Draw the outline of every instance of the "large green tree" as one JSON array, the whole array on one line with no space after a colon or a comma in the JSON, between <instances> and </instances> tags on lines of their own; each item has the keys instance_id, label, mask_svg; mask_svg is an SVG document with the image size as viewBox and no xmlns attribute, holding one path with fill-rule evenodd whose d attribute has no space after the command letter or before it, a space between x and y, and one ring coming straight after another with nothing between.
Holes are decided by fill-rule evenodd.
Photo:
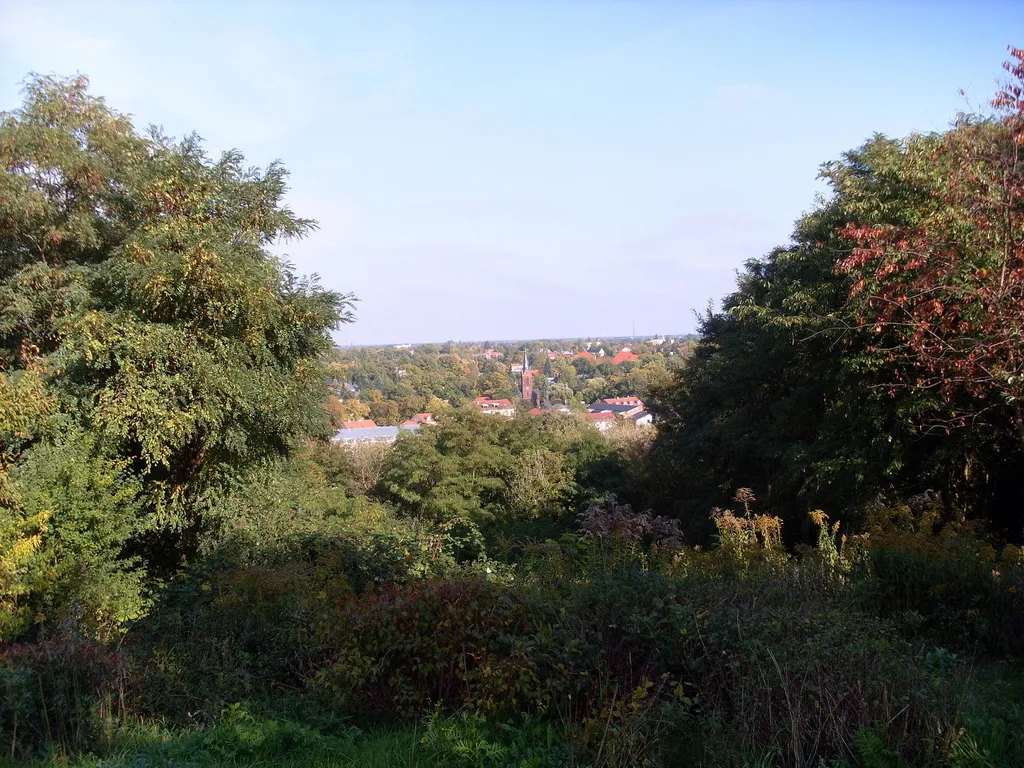
<instances>
[{"instance_id":1,"label":"large green tree","mask_svg":"<svg viewBox=\"0 0 1024 768\"><path fill-rule=\"evenodd\" d=\"M904 151L902 143L879 136L822 170L833 188L833 196L797 223L792 244L746 263L735 292L725 299L722 311L710 311L701 319L701 337L694 354L652 402L664 426L653 454L652 471L666 480L659 503L690 520L694 532L706 526L709 508L726 505L737 487L752 487L763 505L787 519L800 522L810 508L823 507L833 514L847 514L894 482L931 477L921 466L933 452L913 426L913 416L928 406L929 398L910 391L892 393L885 384L890 374L885 356L877 353L847 305L851 279L834 268L854 244L841 233L851 221L896 221L913 214L919 192L893 171Z\"/></svg>"},{"instance_id":2,"label":"large green tree","mask_svg":"<svg viewBox=\"0 0 1024 768\"><path fill-rule=\"evenodd\" d=\"M103 483L123 478L136 499L138 524L118 529L135 533L120 545L173 566L211 524L210 509L254 467L286 455L297 442L328 430L324 371L319 357L331 347L330 329L351 319L352 297L323 289L313 280L300 278L270 248L309 233L316 223L297 217L283 202L287 172L276 162L263 170L248 167L237 150L211 160L195 135L176 141L153 129L144 134L90 92L85 78L36 77L28 81L22 107L0 115L0 368L8 394L22 391L52 399L43 426L0 433L5 466L43 466L28 460L32 451L45 449L58 462L75 453L46 447L88 439L89 454L104 462ZM18 384L28 376L44 381L44 393ZM1 501L5 518L14 519L16 503ZM119 544L105 542L106 549L117 553Z\"/></svg>"}]
</instances>

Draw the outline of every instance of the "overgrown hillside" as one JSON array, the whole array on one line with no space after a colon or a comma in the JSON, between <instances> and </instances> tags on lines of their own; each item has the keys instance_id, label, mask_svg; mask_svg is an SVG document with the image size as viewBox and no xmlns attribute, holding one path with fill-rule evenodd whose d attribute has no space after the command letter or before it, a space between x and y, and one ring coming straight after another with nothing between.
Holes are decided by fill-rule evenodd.
<instances>
[{"instance_id":1,"label":"overgrown hillside","mask_svg":"<svg viewBox=\"0 0 1024 768\"><path fill-rule=\"evenodd\" d=\"M316 228L286 208L284 168L247 169L239 152L209 159L199 139L143 134L75 79L32 79L22 107L0 118L0 760L13 764L259 766L996 766L1024 764L1022 518L1024 253L1024 51L1012 50L1008 82L986 115L961 115L946 132L895 139L879 136L822 168L833 193L797 222L792 242L748 263L723 307L704 316L694 348L674 358L651 349L625 367L551 360L543 398L644 394L658 417L654 429L623 422L604 434L569 409L504 419L467 405L476 393L515 397L504 367L469 364L477 350L338 352L329 330L352 320L353 298L296 275L270 249ZM437 417L390 445L331 443L332 422L374 410L392 423L428 407Z\"/></svg>"}]
</instances>

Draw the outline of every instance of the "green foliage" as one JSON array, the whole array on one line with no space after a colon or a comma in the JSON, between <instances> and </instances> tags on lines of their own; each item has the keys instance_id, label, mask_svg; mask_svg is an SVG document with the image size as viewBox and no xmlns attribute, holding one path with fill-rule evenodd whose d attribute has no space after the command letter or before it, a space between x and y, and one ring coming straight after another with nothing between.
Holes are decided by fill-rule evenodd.
<instances>
[{"instance_id":1,"label":"green foliage","mask_svg":"<svg viewBox=\"0 0 1024 768\"><path fill-rule=\"evenodd\" d=\"M608 487L620 470L614 448L595 431L565 417L497 419L466 410L441 419L440 423L396 444L378 486L383 499L395 505L404 515L441 523L455 516L481 524L508 524L541 519L556 520L581 503L606 490L619 490L618 486Z\"/></svg>"},{"instance_id":2,"label":"green foliage","mask_svg":"<svg viewBox=\"0 0 1024 768\"><path fill-rule=\"evenodd\" d=\"M380 512L372 509L366 517L357 512L323 526L327 529L317 533L286 533L258 542L245 538L228 542L166 587L150 613L132 629L136 653L150 660L148 671L135 690L142 710L163 713L181 721L198 718L207 723L223 707L234 701L266 701L274 689L296 690L333 652L334 647L317 629L333 619L340 606L348 605L363 590L386 581L409 581L452 568L454 543L440 533L411 531L394 524L392 532L361 529Z\"/></svg>"},{"instance_id":3,"label":"green foliage","mask_svg":"<svg viewBox=\"0 0 1024 768\"><path fill-rule=\"evenodd\" d=\"M824 508L847 518L887 480L898 474L913 436L900 417L908 405L872 388L879 364L867 351L866 341L850 330L845 304L849 279L834 272L836 253L849 246L836 233L853 203L839 190L832 199L797 223L792 246L776 249L765 258L748 261L735 292L725 299L723 311L705 314L696 351L652 405L662 424L653 460L662 475L679 479L665 488L675 497L659 503L682 514L693 538L712 532L704 521L705 509L723 505L736 487L752 487L766 511L787 517L787 522L800 523L803 509ZM883 141L878 139L850 157L857 173L872 178ZM831 176L840 190L842 173L855 173L845 165Z\"/></svg>"},{"instance_id":4,"label":"green foliage","mask_svg":"<svg viewBox=\"0 0 1024 768\"><path fill-rule=\"evenodd\" d=\"M936 417L948 411L935 388L900 385L898 360L891 354L899 332L872 327L875 304L848 303L855 277L836 265L857 245L850 228L914 227L923 216L938 215L921 179L944 178L936 137L913 137L903 142L876 136L862 147L823 167L822 176L832 185L833 195L796 223L792 244L746 264L735 292L725 299L722 311L705 314L695 354L651 405L663 424L652 460L662 475L676 478L657 503L682 515L693 538L711 533L703 519L704 509L721 504L734 487L752 487L768 511L798 523L806 509L824 508L841 521L858 526L862 507L879 493L901 486L906 496L930 488L942 488L952 502L1020 529L1009 510L1018 506L1022 487L1013 478L1021 449L979 420L975 429L950 432L948 420L936 429ZM994 418L993 403L979 405Z\"/></svg>"},{"instance_id":5,"label":"green foliage","mask_svg":"<svg viewBox=\"0 0 1024 768\"><path fill-rule=\"evenodd\" d=\"M517 712L522 707L548 707L555 697L567 695L576 683L573 659L584 652L579 638L562 637L556 629L553 606L526 600L521 593L482 579L452 579L443 581L384 586L345 603L338 612L324 617L322 644L333 651L311 681L314 691L343 711L383 713L392 712L416 713L435 703L466 705L488 711Z\"/></svg>"},{"instance_id":6,"label":"green foliage","mask_svg":"<svg viewBox=\"0 0 1024 768\"><path fill-rule=\"evenodd\" d=\"M67 765L149 765L732 766L986 766L1024 763L1024 678L1009 657L1022 653L1024 558L999 533L1019 534L1020 462L1012 343L981 350L963 375L921 337L908 342L876 300L898 300L909 273L927 293L948 277L974 297L937 324L974 350L982 327L1018 338L1017 294L998 296L995 327L983 316L995 266L1020 227L1013 209L995 236L982 215L995 188L1017 195L1017 180L998 177L1020 125L1019 92L1001 119L964 118L948 133L897 141L877 136L823 169L833 195L797 223L792 244L749 262L721 312L708 311L693 356L676 371L686 349L638 345L636 362L557 355L538 343L500 346L508 361L525 352L544 373L537 392L579 408L581 398L657 393L658 434L626 426L604 436L570 415L494 419L463 406L478 393L515 398L517 383L493 350L476 345L335 351L328 366L329 328L350 319L351 299L297 278L270 248L315 226L284 207L285 170L247 168L236 151L211 160L196 137L142 136L76 79L35 78L20 109L0 116L0 722L0 743L11 761L49 753ZM394 424L426 409L439 421L386 447L352 450L315 442L348 414ZM918 392L904 386L912 370L943 373L953 385ZM346 723L371 719L399 725L388 734L369 734ZM955 253L916 263L936 242L956 245ZM999 363L977 380L982 353Z\"/></svg>"},{"instance_id":7,"label":"green foliage","mask_svg":"<svg viewBox=\"0 0 1024 768\"><path fill-rule=\"evenodd\" d=\"M45 389L45 380L33 369L10 377L0 371L0 639L13 637L21 633L31 621L31 606L25 602L33 588L34 576L41 568L42 556L40 549L43 535L48 529L50 510L40 510L33 514L26 511L20 502L20 489L10 474L10 469L41 427L46 415L54 404Z\"/></svg>"},{"instance_id":8,"label":"green foliage","mask_svg":"<svg viewBox=\"0 0 1024 768\"><path fill-rule=\"evenodd\" d=\"M493 723L480 712L465 711L453 716L446 716L439 707L428 716L420 743L422 756L433 766L450 766L454 768L551 768L573 765L573 753L561 734L550 724L528 716L518 721Z\"/></svg>"},{"instance_id":9,"label":"green foliage","mask_svg":"<svg viewBox=\"0 0 1024 768\"><path fill-rule=\"evenodd\" d=\"M416 733L412 731L368 732L349 726L328 734L294 719L255 716L238 704L225 709L212 726L201 730L169 729L138 723L125 725L115 730L110 748L102 750L102 757L90 753L73 757L60 754L38 762L20 762L16 765L46 766L61 765L70 768L168 768L172 766L194 766L198 768L226 768L230 766L305 768L336 766L340 768L412 768L425 765L416 752Z\"/></svg>"},{"instance_id":10,"label":"green foliage","mask_svg":"<svg viewBox=\"0 0 1024 768\"><path fill-rule=\"evenodd\" d=\"M58 445L41 444L28 451L11 476L20 489L19 505L24 515L46 521L31 568L23 569L26 591L19 600L20 609L31 614L33 623L51 628L72 618L93 634L110 637L126 622L140 616L147 604L145 581L138 558L125 553L126 548L140 530L139 484L126 470L125 464L96 454L92 438L74 434ZM17 636L18 626L8 636Z\"/></svg>"},{"instance_id":11,"label":"green foliage","mask_svg":"<svg viewBox=\"0 0 1024 768\"><path fill-rule=\"evenodd\" d=\"M962 651L1021 654L1024 568L1019 547L1009 545L997 550L980 525L966 521L943 522L940 498L928 494L895 505L873 503L867 514L867 532L854 543L864 548L863 568L870 578L867 598L876 603L883 613L906 622L908 629L944 646Z\"/></svg>"},{"instance_id":12,"label":"green foliage","mask_svg":"<svg viewBox=\"0 0 1024 768\"><path fill-rule=\"evenodd\" d=\"M351 299L299 278L267 249L276 242L305 235L314 225L283 206L286 172L276 163L263 171L247 168L237 150L209 160L195 135L176 142L158 133L138 135L128 119L88 93L86 79L30 79L23 107L0 116L0 329L0 368L12 383L38 370L46 377L47 395L56 399L60 419L95 436L95 450L136 477L140 517L149 529L186 531L144 551L151 564L173 569L182 553L194 550L206 509L250 468L287 452L299 440L326 431L326 415L318 406L326 397L318 356L331 347L328 329L350 318Z\"/></svg>"}]
</instances>

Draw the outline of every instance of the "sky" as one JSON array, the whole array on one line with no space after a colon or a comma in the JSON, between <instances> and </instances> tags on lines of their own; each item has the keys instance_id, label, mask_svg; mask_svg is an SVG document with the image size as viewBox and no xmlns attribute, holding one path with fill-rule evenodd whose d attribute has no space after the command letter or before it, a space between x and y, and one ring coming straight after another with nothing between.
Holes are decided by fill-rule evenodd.
<instances>
[{"instance_id":1,"label":"sky","mask_svg":"<svg viewBox=\"0 0 1024 768\"><path fill-rule=\"evenodd\" d=\"M788 242L794 223L828 188L817 178L819 166L878 133L897 136L945 129L958 111L983 109L1000 83L1007 45L1024 46L1024 7L1014 3L875 2L829 3L531 0L376 2L64 2L0 0L0 110L17 108L27 73L87 74L94 92L142 128L154 123L174 137L197 131L213 154L237 147L254 166L280 159L291 172L287 203L297 214L319 220L315 234L277 249L301 274L317 273L326 288L357 295L357 322L334 333L338 344L619 336L683 333L696 329L696 312L721 304L743 263Z\"/></svg>"}]
</instances>

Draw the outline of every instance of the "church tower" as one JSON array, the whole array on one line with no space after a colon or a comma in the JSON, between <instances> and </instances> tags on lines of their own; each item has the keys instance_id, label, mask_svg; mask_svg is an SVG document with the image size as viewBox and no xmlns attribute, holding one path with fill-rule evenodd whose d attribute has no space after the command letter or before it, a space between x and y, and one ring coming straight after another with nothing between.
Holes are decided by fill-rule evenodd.
<instances>
[{"instance_id":1,"label":"church tower","mask_svg":"<svg viewBox=\"0 0 1024 768\"><path fill-rule=\"evenodd\" d=\"M533 403L533 384L534 376L533 372L530 368L526 352L524 350L524 357L522 377L522 399L527 402Z\"/></svg>"}]
</instances>

